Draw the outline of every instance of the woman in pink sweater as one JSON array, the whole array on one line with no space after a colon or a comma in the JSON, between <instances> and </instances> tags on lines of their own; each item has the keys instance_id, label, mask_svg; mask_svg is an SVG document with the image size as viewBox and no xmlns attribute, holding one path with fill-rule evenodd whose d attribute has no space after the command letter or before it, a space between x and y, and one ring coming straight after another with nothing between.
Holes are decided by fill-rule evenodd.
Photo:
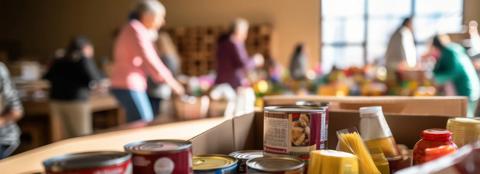
<instances>
[{"instance_id":1,"label":"woman in pink sweater","mask_svg":"<svg viewBox=\"0 0 480 174\"><path fill-rule=\"evenodd\" d=\"M127 113L127 121L130 122L139 120L150 121L153 119L153 112L146 93L147 85L147 76L151 77L158 82L163 82L169 85L177 95L183 95L184 89L174 78L171 73L161 61L154 47L153 43L156 39L155 34L164 23L165 9L163 5L156 0L145 0L139 2L130 17L129 23L122 28L115 42L114 49L114 63L111 77L112 87L112 92Z\"/></svg>"}]
</instances>

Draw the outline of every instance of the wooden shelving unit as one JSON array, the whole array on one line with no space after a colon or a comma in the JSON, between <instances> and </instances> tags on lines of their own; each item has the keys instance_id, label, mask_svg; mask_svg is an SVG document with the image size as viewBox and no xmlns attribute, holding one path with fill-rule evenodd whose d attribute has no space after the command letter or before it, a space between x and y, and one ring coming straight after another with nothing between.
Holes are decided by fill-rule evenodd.
<instances>
[{"instance_id":1,"label":"wooden shelving unit","mask_svg":"<svg viewBox=\"0 0 480 174\"><path fill-rule=\"evenodd\" d=\"M181 58L182 72L187 75L194 76L204 75L215 69L215 59L218 39L223 33L227 32L228 28L223 26L197 26L195 27L178 27L165 29L172 38L178 49ZM261 24L259 25L251 25L248 38L246 42L246 46L249 54L259 53L263 54L266 59L270 57L272 34L272 27L268 24Z\"/></svg>"}]
</instances>

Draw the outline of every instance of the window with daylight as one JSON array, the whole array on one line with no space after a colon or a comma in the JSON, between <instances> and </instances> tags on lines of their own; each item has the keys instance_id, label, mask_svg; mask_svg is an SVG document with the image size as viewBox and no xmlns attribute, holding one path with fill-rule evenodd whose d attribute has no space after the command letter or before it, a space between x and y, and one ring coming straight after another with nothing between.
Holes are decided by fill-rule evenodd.
<instances>
[{"instance_id":1,"label":"window with daylight","mask_svg":"<svg viewBox=\"0 0 480 174\"><path fill-rule=\"evenodd\" d=\"M462 30L463 10L463 0L322 0L321 28L322 52L322 69L328 73L333 65L341 69L353 66L361 66L369 63L382 62L387 45L391 35L400 24L405 17L413 16L415 42L417 47L417 54L423 53L427 46L429 40L435 33L442 32L458 32Z\"/></svg>"}]
</instances>

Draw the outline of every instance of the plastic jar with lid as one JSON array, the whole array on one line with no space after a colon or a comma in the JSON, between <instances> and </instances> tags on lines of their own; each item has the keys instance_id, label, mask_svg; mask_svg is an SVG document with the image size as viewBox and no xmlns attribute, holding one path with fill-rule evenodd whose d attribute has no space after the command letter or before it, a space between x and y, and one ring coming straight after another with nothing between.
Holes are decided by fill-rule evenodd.
<instances>
[{"instance_id":1,"label":"plastic jar with lid","mask_svg":"<svg viewBox=\"0 0 480 174\"><path fill-rule=\"evenodd\" d=\"M372 107L362 107L359 109L360 113L360 132L362 137L365 142L367 147L370 149L380 148L382 153L384 154L386 158L395 158L400 155L398 151L396 143L382 110L382 107L378 106L374 106Z\"/></svg>"},{"instance_id":2,"label":"plastic jar with lid","mask_svg":"<svg viewBox=\"0 0 480 174\"><path fill-rule=\"evenodd\" d=\"M480 119L478 118L453 118L448 120L447 125L447 129L453 133L452 138L453 140L459 148L467 144L474 143L480 140Z\"/></svg>"},{"instance_id":3,"label":"plastic jar with lid","mask_svg":"<svg viewBox=\"0 0 480 174\"><path fill-rule=\"evenodd\" d=\"M413 154L413 164L415 165L424 163L428 161L426 157L426 150L429 149L436 148L441 146L450 148L457 149L457 148L456 144L452 141L452 134L450 131L443 129L427 129L422 132L422 139L417 142L414 147Z\"/></svg>"}]
</instances>

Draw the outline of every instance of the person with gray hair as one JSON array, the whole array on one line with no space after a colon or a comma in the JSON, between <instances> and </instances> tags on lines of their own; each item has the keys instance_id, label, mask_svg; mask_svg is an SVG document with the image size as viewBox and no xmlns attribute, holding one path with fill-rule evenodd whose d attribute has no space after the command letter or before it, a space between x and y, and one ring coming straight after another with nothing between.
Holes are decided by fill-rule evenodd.
<instances>
[{"instance_id":1,"label":"person with gray hair","mask_svg":"<svg viewBox=\"0 0 480 174\"><path fill-rule=\"evenodd\" d=\"M131 13L129 22L121 30L114 44L114 62L111 76L112 92L126 112L128 122L140 121L151 121L154 115L147 95L147 77L151 77L154 80L159 83L163 82L170 86L177 95L184 95L184 88L174 77L171 72L161 60L154 46L153 42L157 36L151 33L157 33L165 21L165 8L158 0L143 0L138 3Z\"/></svg>"},{"instance_id":2,"label":"person with gray hair","mask_svg":"<svg viewBox=\"0 0 480 174\"><path fill-rule=\"evenodd\" d=\"M263 57L259 54L254 55L251 59L248 54L245 46L245 42L247 38L248 34L249 24L247 20L239 18L234 21L230 27L229 31L225 35L221 36L218 42L217 53L217 69L216 67L217 76L214 84L228 84L235 89L241 86L248 84L247 76L247 72L255 68L255 66L262 66L264 62Z\"/></svg>"}]
</instances>

